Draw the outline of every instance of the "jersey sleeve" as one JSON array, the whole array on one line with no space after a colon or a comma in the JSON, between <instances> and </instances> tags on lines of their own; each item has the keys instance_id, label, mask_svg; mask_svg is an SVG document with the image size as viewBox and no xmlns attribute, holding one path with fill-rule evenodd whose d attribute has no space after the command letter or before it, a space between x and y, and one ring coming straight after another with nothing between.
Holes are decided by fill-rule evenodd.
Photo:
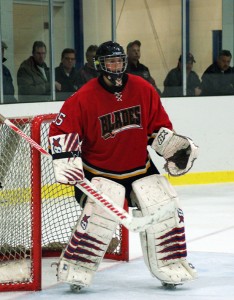
<instances>
[{"instance_id":1,"label":"jersey sleeve","mask_svg":"<svg viewBox=\"0 0 234 300\"><path fill-rule=\"evenodd\" d=\"M151 103L149 120L148 127L148 135L149 139L154 138L161 127L165 127L171 130L173 129L173 126L168 115L163 106L160 97L157 92L153 91L152 92Z\"/></svg>"},{"instance_id":2,"label":"jersey sleeve","mask_svg":"<svg viewBox=\"0 0 234 300\"><path fill-rule=\"evenodd\" d=\"M78 133L79 135L80 140L81 142L83 137L82 122L82 112L80 108L80 103L77 94L74 94L69 98L65 101L62 107L55 120L51 123L49 131L49 137L62 134L73 133Z\"/></svg>"}]
</instances>

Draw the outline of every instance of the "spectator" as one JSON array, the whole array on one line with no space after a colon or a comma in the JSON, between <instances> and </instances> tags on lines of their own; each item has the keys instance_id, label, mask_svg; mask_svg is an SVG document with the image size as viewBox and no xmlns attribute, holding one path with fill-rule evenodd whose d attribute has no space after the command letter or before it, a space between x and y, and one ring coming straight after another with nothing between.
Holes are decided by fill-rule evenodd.
<instances>
[{"instance_id":1,"label":"spectator","mask_svg":"<svg viewBox=\"0 0 234 300\"><path fill-rule=\"evenodd\" d=\"M91 45L87 48L86 53L86 59L87 61L84 66L80 68L78 72L79 88L89 81L90 79L98 77L99 73L98 72L95 68L94 63L94 59L96 55L96 50L97 52L98 46L96 45Z\"/></svg>"},{"instance_id":2,"label":"spectator","mask_svg":"<svg viewBox=\"0 0 234 300\"><path fill-rule=\"evenodd\" d=\"M135 41L129 43L127 46L128 65L127 70L126 72L132 74L139 76L143 78L153 85L156 90L157 90L160 95L161 93L161 92L157 87L155 81L152 77L148 68L149 67L147 67L139 62L141 55L140 46L141 48L141 43L139 40L135 40Z\"/></svg>"},{"instance_id":3,"label":"spectator","mask_svg":"<svg viewBox=\"0 0 234 300\"><path fill-rule=\"evenodd\" d=\"M59 100L64 100L70 96L72 94L78 89L78 72L75 68L76 58L76 53L74 49L69 48L65 48L62 52L61 57L61 62L59 66L55 69L55 77L56 83L55 81L56 91L56 99Z\"/></svg>"},{"instance_id":4,"label":"spectator","mask_svg":"<svg viewBox=\"0 0 234 300\"><path fill-rule=\"evenodd\" d=\"M13 84L13 80L9 69L3 64L2 66L3 78L3 89L4 99L4 103L15 103L16 101L14 94L15 92ZM2 63L3 63L7 60L4 56L4 52L8 47L6 43L2 41L1 43L2 51Z\"/></svg>"},{"instance_id":5,"label":"spectator","mask_svg":"<svg viewBox=\"0 0 234 300\"><path fill-rule=\"evenodd\" d=\"M50 76L49 69L45 63L46 53L46 45L41 41L35 41L33 45L32 51L32 55L21 64L17 73L17 81L18 85L19 101L22 102L49 101L50 99Z\"/></svg>"},{"instance_id":6,"label":"spectator","mask_svg":"<svg viewBox=\"0 0 234 300\"><path fill-rule=\"evenodd\" d=\"M202 76L202 95L208 96L223 95L230 95L234 94L234 77L233 70L230 66L232 55L230 51L228 50L222 50L219 54L216 62L215 62L208 67L205 71Z\"/></svg>"},{"instance_id":7,"label":"spectator","mask_svg":"<svg viewBox=\"0 0 234 300\"><path fill-rule=\"evenodd\" d=\"M166 97L182 97L183 95L183 68L182 55L180 55L177 67L170 70L166 77L164 81L164 89L163 96ZM199 96L201 93L201 83L198 75L192 69L195 62L194 56L190 53L188 53L186 57L186 64L187 86L187 96Z\"/></svg>"}]
</instances>

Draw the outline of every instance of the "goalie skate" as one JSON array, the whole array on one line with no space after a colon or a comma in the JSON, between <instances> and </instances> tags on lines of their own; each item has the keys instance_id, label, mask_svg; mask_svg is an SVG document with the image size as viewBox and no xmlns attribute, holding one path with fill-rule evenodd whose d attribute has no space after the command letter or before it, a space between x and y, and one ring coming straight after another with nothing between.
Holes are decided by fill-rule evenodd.
<instances>
[{"instance_id":1,"label":"goalie skate","mask_svg":"<svg viewBox=\"0 0 234 300\"><path fill-rule=\"evenodd\" d=\"M177 289L175 288L179 285L183 285L181 284L171 284L163 282L161 282L162 286L167 290L172 290Z\"/></svg>"},{"instance_id":2,"label":"goalie skate","mask_svg":"<svg viewBox=\"0 0 234 300\"><path fill-rule=\"evenodd\" d=\"M64 282L70 284L70 289L73 291L79 292L81 289L88 286L92 277L92 273L84 269L75 263L62 258L60 262L59 263L55 263L55 262L51 264L51 267L56 266L57 270L57 280L60 282Z\"/></svg>"},{"instance_id":3,"label":"goalie skate","mask_svg":"<svg viewBox=\"0 0 234 300\"><path fill-rule=\"evenodd\" d=\"M70 287L71 291L77 293L81 292L79 291L85 286L81 285L75 284L71 284Z\"/></svg>"},{"instance_id":4,"label":"goalie skate","mask_svg":"<svg viewBox=\"0 0 234 300\"><path fill-rule=\"evenodd\" d=\"M87 285L82 284L84 283L83 282L79 282L73 283L71 284L70 282L66 282L70 284L70 290L73 292L77 292L75 293L81 292L79 291ZM52 263L52 265L50 266L56 265L57 267L57 276L59 279L59 275L60 273L61 275L61 270L59 274L58 267L59 269L59 263ZM60 281L60 279L57 280ZM62 275L61 277L63 277Z\"/></svg>"}]
</instances>

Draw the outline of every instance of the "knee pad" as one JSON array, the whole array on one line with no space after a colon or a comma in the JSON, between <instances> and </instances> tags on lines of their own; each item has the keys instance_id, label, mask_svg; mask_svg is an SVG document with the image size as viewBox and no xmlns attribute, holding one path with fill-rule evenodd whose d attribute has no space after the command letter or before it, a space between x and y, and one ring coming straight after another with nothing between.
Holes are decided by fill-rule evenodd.
<instances>
[{"instance_id":1,"label":"knee pad","mask_svg":"<svg viewBox=\"0 0 234 300\"><path fill-rule=\"evenodd\" d=\"M117 224L115 220L97 204L89 198L88 199L82 213L73 231L70 241L60 257L57 274L59 281L67 282L71 284L76 284L80 286L87 286L91 284L94 275L100 264L112 238L117 226ZM104 178L94 177L91 182L102 192L108 196L119 205L123 208L125 196L125 188L120 184Z\"/></svg>"},{"instance_id":2,"label":"knee pad","mask_svg":"<svg viewBox=\"0 0 234 300\"><path fill-rule=\"evenodd\" d=\"M179 206L177 193L176 192L165 177L160 175L152 175L133 182L134 201L138 204L139 210L135 210L134 215L143 216L155 213L160 213L164 205L169 209L162 214L159 222L149 228L144 232L140 233L140 236L144 260L152 275L158 278L162 283L171 284L181 284L187 281L195 279L197 275L193 266L186 261L187 253L184 225L184 217L182 209ZM166 206L170 201L172 205Z\"/></svg>"}]
</instances>

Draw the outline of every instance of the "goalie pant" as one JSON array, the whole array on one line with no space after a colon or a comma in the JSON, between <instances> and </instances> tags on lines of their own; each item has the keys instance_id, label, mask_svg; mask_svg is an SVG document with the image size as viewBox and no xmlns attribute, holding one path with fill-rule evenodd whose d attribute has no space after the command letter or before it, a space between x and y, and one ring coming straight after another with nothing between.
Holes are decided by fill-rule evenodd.
<instances>
[{"instance_id":1,"label":"goalie pant","mask_svg":"<svg viewBox=\"0 0 234 300\"><path fill-rule=\"evenodd\" d=\"M93 277L99 266L109 245L109 244L116 229L117 225L116 221L106 212L89 198L88 199L80 218L77 223L67 246L61 255L58 266L57 275L58 281L66 282L81 288L82 287L89 286L92 282ZM112 197L119 206L123 207L125 196L125 188L121 185L105 178L94 177L91 182L101 191L108 196Z\"/></svg>"},{"instance_id":2,"label":"goalie pant","mask_svg":"<svg viewBox=\"0 0 234 300\"><path fill-rule=\"evenodd\" d=\"M160 280L164 284L170 284L175 285L182 284L187 281L193 280L197 277L197 273L195 269L186 259L187 253L185 235L183 210L179 207L178 198L176 192L165 177L160 175L153 175L138 180L133 183L133 188L135 201L140 210L132 210L135 216L143 216L156 213L159 214L163 211L165 212L158 223L148 228L145 232L141 232L140 235L141 243L145 262L152 275ZM172 204L166 207L172 207L168 210L162 209L168 203Z\"/></svg>"}]
</instances>

